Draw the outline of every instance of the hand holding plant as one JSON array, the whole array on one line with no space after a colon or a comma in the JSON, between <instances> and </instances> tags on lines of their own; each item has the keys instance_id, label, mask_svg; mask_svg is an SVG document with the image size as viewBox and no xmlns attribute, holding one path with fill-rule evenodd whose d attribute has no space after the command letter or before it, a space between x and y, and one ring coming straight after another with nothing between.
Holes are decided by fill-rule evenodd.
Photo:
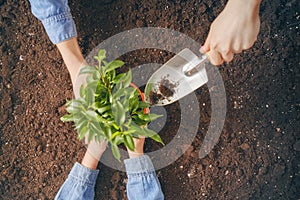
<instances>
[{"instance_id":1,"label":"hand holding plant","mask_svg":"<svg viewBox=\"0 0 300 200\"><path fill-rule=\"evenodd\" d=\"M86 135L89 141L94 140L97 142L107 141L111 148L114 157L120 160L120 154L118 146L123 143L129 150L134 151L135 148L133 138L145 137L149 137L158 142L163 143L159 135L155 132L147 128L147 124L161 116L154 114L149 114L143 110L148 109L150 105L142 100L142 97L135 87L131 87L132 76L131 69L126 73L117 74L115 70L125 64L119 60L114 60L110 62L105 61L106 55L105 50L100 50L98 54L95 58L98 62L98 66L88 66L81 69L80 74L86 74L86 84L80 86L80 97L66 102L68 114L61 118L62 121L67 122L72 121L78 133L78 137L81 141Z\"/></svg>"}]
</instances>

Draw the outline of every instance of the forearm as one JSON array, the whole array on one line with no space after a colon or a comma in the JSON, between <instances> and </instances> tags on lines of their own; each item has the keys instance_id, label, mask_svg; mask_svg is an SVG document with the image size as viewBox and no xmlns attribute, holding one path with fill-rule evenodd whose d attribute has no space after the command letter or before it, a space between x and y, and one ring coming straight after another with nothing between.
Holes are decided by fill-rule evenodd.
<instances>
[{"instance_id":1,"label":"forearm","mask_svg":"<svg viewBox=\"0 0 300 200\"><path fill-rule=\"evenodd\" d=\"M261 2L261 0L229 0L227 4L225 5L227 6L231 6L231 4L237 5L234 7L246 8L248 11L253 12L257 12L259 11L259 7Z\"/></svg>"},{"instance_id":2,"label":"forearm","mask_svg":"<svg viewBox=\"0 0 300 200\"><path fill-rule=\"evenodd\" d=\"M228 0L228 2L240 2L244 4L246 4L259 5L261 2L261 0Z\"/></svg>"},{"instance_id":3,"label":"forearm","mask_svg":"<svg viewBox=\"0 0 300 200\"><path fill-rule=\"evenodd\" d=\"M156 175L155 170L150 158L146 155L141 156L124 160L125 165L128 178L127 187L127 195L129 200L151 200L155 199L158 200L165 199L158 179Z\"/></svg>"},{"instance_id":4,"label":"forearm","mask_svg":"<svg viewBox=\"0 0 300 200\"><path fill-rule=\"evenodd\" d=\"M77 38L71 38L71 39L58 43L57 46L67 67L70 74L73 85L73 87L76 81L76 78L79 72L80 68L80 67L85 66L87 65L83 56L80 48L77 41Z\"/></svg>"},{"instance_id":5,"label":"forearm","mask_svg":"<svg viewBox=\"0 0 300 200\"><path fill-rule=\"evenodd\" d=\"M135 147L134 152L127 148L128 154L130 159L124 160L125 165L128 178L127 187L127 195L129 200L141 200L139 199L147 200L147 199L151 200L156 199L154 200L164 199L164 195L163 195L159 181L156 175L154 167L150 158L146 155L144 155L144 146L145 138L135 138L134 141Z\"/></svg>"},{"instance_id":6,"label":"forearm","mask_svg":"<svg viewBox=\"0 0 300 200\"><path fill-rule=\"evenodd\" d=\"M99 143L94 140L93 140L88 143L87 150L82 161L82 165L90 169L94 170L96 169L99 162L103 154L106 149L106 145L107 145L106 141L103 141Z\"/></svg>"},{"instance_id":7,"label":"forearm","mask_svg":"<svg viewBox=\"0 0 300 200\"><path fill-rule=\"evenodd\" d=\"M30 0L31 8L32 13L41 21L52 43L57 44L71 38L77 37L76 27L69 8L67 0Z\"/></svg>"},{"instance_id":8,"label":"forearm","mask_svg":"<svg viewBox=\"0 0 300 200\"><path fill-rule=\"evenodd\" d=\"M95 170L96 170L98 165L99 161L100 158L96 158L87 151L81 163L84 166L90 169Z\"/></svg>"},{"instance_id":9,"label":"forearm","mask_svg":"<svg viewBox=\"0 0 300 200\"><path fill-rule=\"evenodd\" d=\"M73 85L75 84L75 81L81 66L86 64L77 41L77 34L76 27L69 8L67 0L30 0L32 13L41 21L46 31L48 36L52 43L56 44L61 54L70 74Z\"/></svg>"},{"instance_id":10,"label":"forearm","mask_svg":"<svg viewBox=\"0 0 300 200\"><path fill-rule=\"evenodd\" d=\"M78 164L80 163L75 163L67 179L61 187L58 192L55 198L55 200L67 200L65 199L72 200L84 199L87 200L93 200L94 198L94 189L97 177L99 172L98 170L93 170L85 167L85 166Z\"/></svg>"},{"instance_id":11,"label":"forearm","mask_svg":"<svg viewBox=\"0 0 300 200\"><path fill-rule=\"evenodd\" d=\"M145 155L144 154L144 148L143 150L144 146L145 138L141 138L137 139L138 138L134 139L135 147L134 151L131 151L131 150L127 148L128 154L130 159L131 158L135 158L141 156Z\"/></svg>"}]
</instances>

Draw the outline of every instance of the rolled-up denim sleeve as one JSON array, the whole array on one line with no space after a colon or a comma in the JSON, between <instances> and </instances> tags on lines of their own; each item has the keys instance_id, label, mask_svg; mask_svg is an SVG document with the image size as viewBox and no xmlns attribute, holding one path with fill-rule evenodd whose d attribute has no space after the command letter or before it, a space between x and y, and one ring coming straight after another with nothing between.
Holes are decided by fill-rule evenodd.
<instances>
[{"instance_id":1,"label":"rolled-up denim sleeve","mask_svg":"<svg viewBox=\"0 0 300 200\"><path fill-rule=\"evenodd\" d=\"M92 170L83 166L76 162L72 169L63 185L62 185L55 198L55 200L93 200L95 195L95 193L94 189L99 170Z\"/></svg>"},{"instance_id":2,"label":"rolled-up denim sleeve","mask_svg":"<svg viewBox=\"0 0 300 200\"><path fill-rule=\"evenodd\" d=\"M155 172L155 170L151 160L148 155L144 155L136 158L128 159L124 160L125 165L128 178L127 187L127 195L129 200L160 200L165 199L161 189L161 186Z\"/></svg>"},{"instance_id":3,"label":"rolled-up denim sleeve","mask_svg":"<svg viewBox=\"0 0 300 200\"><path fill-rule=\"evenodd\" d=\"M56 44L69 39L77 36L76 27L69 8L67 0L30 0L32 14L37 17L42 23L52 43Z\"/></svg>"}]
</instances>

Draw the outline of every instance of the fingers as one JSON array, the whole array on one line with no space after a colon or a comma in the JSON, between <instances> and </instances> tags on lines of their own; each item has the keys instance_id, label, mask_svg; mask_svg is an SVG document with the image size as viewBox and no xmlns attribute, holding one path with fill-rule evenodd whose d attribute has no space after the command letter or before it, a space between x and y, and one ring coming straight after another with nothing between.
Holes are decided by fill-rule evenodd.
<instances>
[{"instance_id":1,"label":"fingers","mask_svg":"<svg viewBox=\"0 0 300 200\"><path fill-rule=\"evenodd\" d=\"M234 53L230 51L231 52L223 52L221 55L222 59L226 62L229 62L233 60L234 54Z\"/></svg>"},{"instance_id":2,"label":"fingers","mask_svg":"<svg viewBox=\"0 0 300 200\"><path fill-rule=\"evenodd\" d=\"M199 50L201 54L205 54L205 53L210 51L210 50L209 46L204 44L205 45L201 46L201 48Z\"/></svg>"},{"instance_id":3,"label":"fingers","mask_svg":"<svg viewBox=\"0 0 300 200\"><path fill-rule=\"evenodd\" d=\"M201 52L199 53L205 54L205 53L210 51L210 32L203 46L202 45L199 51Z\"/></svg>"},{"instance_id":4,"label":"fingers","mask_svg":"<svg viewBox=\"0 0 300 200\"><path fill-rule=\"evenodd\" d=\"M224 61L227 62L231 62L233 60L234 54L232 51L218 51L220 50L209 48L212 49L208 52L203 50L206 49L201 47L200 52L203 53L207 52L206 53L209 58L210 62L214 65L221 65Z\"/></svg>"},{"instance_id":5,"label":"fingers","mask_svg":"<svg viewBox=\"0 0 300 200\"><path fill-rule=\"evenodd\" d=\"M211 64L216 65L221 65L223 63L223 59L221 54L217 51L213 49L212 48L208 54L207 54L209 59L211 63Z\"/></svg>"},{"instance_id":6,"label":"fingers","mask_svg":"<svg viewBox=\"0 0 300 200\"><path fill-rule=\"evenodd\" d=\"M211 45L209 42L209 40L206 40L205 44L201 47L199 51L203 54L205 53L208 55L210 62L214 65L221 65L225 60L225 62L229 62L233 60L234 54L235 53L240 53L240 51L238 47L237 51L233 51L228 47L222 49L224 50L222 50L218 47L221 45Z\"/></svg>"},{"instance_id":7,"label":"fingers","mask_svg":"<svg viewBox=\"0 0 300 200\"><path fill-rule=\"evenodd\" d=\"M224 42L222 43L214 41L211 41L211 31L210 31L205 42L203 46L202 45L199 51L203 54L206 53L209 58L210 62L214 65L221 65L225 60L225 62L229 62L233 60L234 54L235 53L232 49L229 44L227 44Z\"/></svg>"},{"instance_id":8,"label":"fingers","mask_svg":"<svg viewBox=\"0 0 300 200\"><path fill-rule=\"evenodd\" d=\"M87 150L86 154L87 152L91 158L92 157L97 160L100 160L102 156L102 155L106 149L107 145L107 141L95 142L97 141L94 140L90 141L90 143L88 143Z\"/></svg>"},{"instance_id":9,"label":"fingers","mask_svg":"<svg viewBox=\"0 0 300 200\"><path fill-rule=\"evenodd\" d=\"M144 155L144 146L145 138L134 138L134 140L133 138L135 147L134 151L132 151L128 148L127 147L128 154L130 158L134 158Z\"/></svg>"},{"instance_id":10,"label":"fingers","mask_svg":"<svg viewBox=\"0 0 300 200\"><path fill-rule=\"evenodd\" d=\"M139 138L133 138L134 143L136 148L141 148L139 147L143 148L145 140L145 137L141 137Z\"/></svg>"},{"instance_id":11,"label":"fingers","mask_svg":"<svg viewBox=\"0 0 300 200\"><path fill-rule=\"evenodd\" d=\"M200 51L200 53L204 54L206 53L209 58L210 62L214 65L221 65L224 61L228 61L228 62L232 60L233 58L233 53L229 52L230 53L223 53L223 54L217 49L218 45L213 45L211 41L211 34L209 33L207 38L203 46L202 45L199 51Z\"/></svg>"}]
</instances>

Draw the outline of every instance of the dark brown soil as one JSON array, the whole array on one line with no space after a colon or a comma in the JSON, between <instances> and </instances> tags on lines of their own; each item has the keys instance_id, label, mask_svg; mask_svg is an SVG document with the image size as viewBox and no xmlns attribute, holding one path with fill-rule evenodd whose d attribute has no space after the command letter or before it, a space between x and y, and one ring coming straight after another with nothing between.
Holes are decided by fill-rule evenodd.
<instances>
[{"instance_id":1,"label":"dark brown soil","mask_svg":"<svg viewBox=\"0 0 300 200\"><path fill-rule=\"evenodd\" d=\"M166 78L165 78L160 82L159 89L159 90L164 97L169 98L167 97L172 97L174 95L176 84L169 82L171 81Z\"/></svg>"},{"instance_id":2,"label":"dark brown soil","mask_svg":"<svg viewBox=\"0 0 300 200\"><path fill-rule=\"evenodd\" d=\"M156 92L152 91L150 91L149 95L150 103L151 105L155 105L156 104L161 100L163 99L163 95L160 94Z\"/></svg>"},{"instance_id":3,"label":"dark brown soil","mask_svg":"<svg viewBox=\"0 0 300 200\"><path fill-rule=\"evenodd\" d=\"M227 115L224 128L218 143L210 154L201 160L197 157L210 121L211 108L208 89L204 86L196 91L201 115L197 136L192 145L176 162L157 172L166 198L168 199L300 199L300 162L299 69L300 58L299 51L300 40L299 35L299 0L264 0L261 7L261 29L258 39L253 48L236 56L233 61L220 67L227 94ZM48 39L41 24L30 12L30 6L27 1L4 0L0 2L0 169L0 199L53 199L59 188L66 178L74 162L81 160L85 149L77 139L71 124L62 123L59 118L65 113L65 98L72 98L72 87L68 72L56 48ZM98 43L115 34L132 28L145 26L170 28L182 32L199 42L203 43L208 32L210 24L222 9L226 1L180 0L153 1L145 0L103 0L99 1L85 0L70 0L69 3L78 29L80 46L86 56ZM96 199L126 199L126 174L101 165L96 187ZM127 54L124 59L132 66L153 62L164 63L173 56L167 52L150 49L145 49ZM159 134L166 143L172 139L180 123L180 112L177 103L166 106L168 115L167 124ZM159 148L159 144L148 141L146 148L147 152Z\"/></svg>"},{"instance_id":4,"label":"dark brown soil","mask_svg":"<svg viewBox=\"0 0 300 200\"><path fill-rule=\"evenodd\" d=\"M160 101L168 98L173 96L175 91L175 89L177 85L174 83L173 83L165 77L160 82L158 86L158 91L153 91L151 90L149 94L150 104L153 105L157 104Z\"/></svg>"}]
</instances>

